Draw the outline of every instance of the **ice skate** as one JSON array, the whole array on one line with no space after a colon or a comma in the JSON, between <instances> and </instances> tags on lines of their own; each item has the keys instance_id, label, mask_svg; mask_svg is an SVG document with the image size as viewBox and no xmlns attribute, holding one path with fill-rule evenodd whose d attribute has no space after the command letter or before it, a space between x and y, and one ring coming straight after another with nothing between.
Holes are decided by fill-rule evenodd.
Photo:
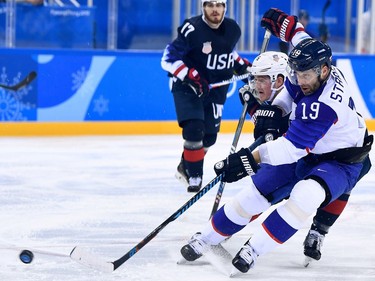
<instances>
[{"instance_id":1,"label":"ice skate","mask_svg":"<svg viewBox=\"0 0 375 281\"><path fill-rule=\"evenodd\" d=\"M304 255L306 256L304 262L304 266L306 267L314 260L320 260L321 256L321 252L320 251L323 244L323 241L325 236L317 231L313 230L309 230L309 232L306 237L304 241Z\"/></svg>"},{"instance_id":2,"label":"ice skate","mask_svg":"<svg viewBox=\"0 0 375 281\"><path fill-rule=\"evenodd\" d=\"M190 192L199 192L202 186L202 178L199 176L195 177L190 177L189 180L189 186L187 187L187 191Z\"/></svg>"},{"instance_id":3,"label":"ice skate","mask_svg":"<svg viewBox=\"0 0 375 281\"><path fill-rule=\"evenodd\" d=\"M258 256L251 246L249 241L248 240L232 260L232 264L235 268L232 272L230 276L233 276L238 273L238 271L245 273L251 268L253 267Z\"/></svg>"},{"instance_id":4,"label":"ice skate","mask_svg":"<svg viewBox=\"0 0 375 281\"><path fill-rule=\"evenodd\" d=\"M186 170L184 166L183 159L181 156L181 160L178 166L177 165L177 170L175 174L176 179L178 179L187 189L189 186L189 178L186 172Z\"/></svg>"},{"instance_id":5,"label":"ice skate","mask_svg":"<svg viewBox=\"0 0 375 281\"><path fill-rule=\"evenodd\" d=\"M194 234L188 242L188 244L184 245L181 249L180 251L185 260L190 261L194 261L201 257L203 253L209 250L209 246L200 232L199 232L195 234Z\"/></svg>"}]
</instances>

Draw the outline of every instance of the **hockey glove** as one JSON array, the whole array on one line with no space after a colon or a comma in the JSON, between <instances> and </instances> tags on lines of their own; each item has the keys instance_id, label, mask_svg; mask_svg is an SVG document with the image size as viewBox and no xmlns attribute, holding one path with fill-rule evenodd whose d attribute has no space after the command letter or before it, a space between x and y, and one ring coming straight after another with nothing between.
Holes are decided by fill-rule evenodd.
<instances>
[{"instance_id":1,"label":"hockey glove","mask_svg":"<svg viewBox=\"0 0 375 281\"><path fill-rule=\"evenodd\" d=\"M234 71L236 75L243 75L249 73L250 73L252 64L245 58L241 58L239 62L235 64L235 69ZM242 80L245 83L247 83L247 79L246 81Z\"/></svg>"},{"instance_id":2,"label":"hockey glove","mask_svg":"<svg viewBox=\"0 0 375 281\"><path fill-rule=\"evenodd\" d=\"M190 86L198 97L201 97L205 95L209 92L209 86L207 80L206 80L200 76L197 70L193 68L190 68L183 82Z\"/></svg>"},{"instance_id":3,"label":"hockey glove","mask_svg":"<svg viewBox=\"0 0 375 281\"><path fill-rule=\"evenodd\" d=\"M256 173L258 169L258 166L253 157L252 154L248 148L243 148L236 153L230 155L225 159L221 161L216 163L214 167L215 173L218 175L224 173L222 181L230 183L237 181L249 175L250 176Z\"/></svg>"},{"instance_id":4,"label":"hockey glove","mask_svg":"<svg viewBox=\"0 0 375 281\"><path fill-rule=\"evenodd\" d=\"M246 101L248 105L247 107L247 111L250 116L253 116L254 112L256 111L260 104L259 102L253 94L254 89L253 91L250 86L250 85L247 84L245 85L239 89L239 96L242 106Z\"/></svg>"},{"instance_id":5,"label":"hockey glove","mask_svg":"<svg viewBox=\"0 0 375 281\"><path fill-rule=\"evenodd\" d=\"M267 137L267 141L275 139L282 135L284 126L281 109L275 106L269 105L260 105L254 114L255 125L254 132L254 138L257 139L262 136Z\"/></svg>"},{"instance_id":6,"label":"hockey glove","mask_svg":"<svg viewBox=\"0 0 375 281\"><path fill-rule=\"evenodd\" d=\"M272 8L265 12L261 21L261 26L271 31L272 34L280 39L285 42L290 42L295 34L300 31L304 31L304 28L302 24L298 22L298 18L295 16L291 16L276 8Z\"/></svg>"}]
</instances>

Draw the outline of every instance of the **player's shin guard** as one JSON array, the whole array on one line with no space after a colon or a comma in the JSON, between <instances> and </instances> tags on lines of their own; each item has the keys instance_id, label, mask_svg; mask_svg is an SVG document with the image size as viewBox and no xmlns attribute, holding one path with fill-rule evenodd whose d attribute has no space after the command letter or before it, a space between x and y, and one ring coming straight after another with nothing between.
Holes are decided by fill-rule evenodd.
<instances>
[{"instance_id":1,"label":"player's shin guard","mask_svg":"<svg viewBox=\"0 0 375 281\"><path fill-rule=\"evenodd\" d=\"M301 228L312 213L318 208L325 198L325 191L319 183L311 179L298 182L292 190L290 197L286 203L275 210L270 214L262 224L263 228L256 232L251 239L251 244L254 250L260 255L264 254L272 250L279 245L285 242L297 232Z\"/></svg>"},{"instance_id":2,"label":"player's shin guard","mask_svg":"<svg viewBox=\"0 0 375 281\"><path fill-rule=\"evenodd\" d=\"M202 142L197 142L197 143L194 147L191 143L193 142L185 142L184 147L183 157L184 159L184 165L188 172L189 177L195 177L199 176L201 177L203 173L203 163L205 154ZM187 143L189 143L189 146L187 146Z\"/></svg>"},{"instance_id":3,"label":"player's shin guard","mask_svg":"<svg viewBox=\"0 0 375 281\"><path fill-rule=\"evenodd\" d=\"M190 142L186 141L184 145L184 150L183 154L184 156L184 160L183 164L186 169L188 177L188 185L187 192L198 192L202 186L203 168L204 159L205 153L202 142Z\"/></svg>"},{"instance_id":4,"label":"player's shin guard","mask_svg":"<svg viewBox=\"0 0 375 281\"><path fill-rule=\"evenodd\" d=\"M253 216L265 210L270 207L270 203L260 194L253 184L249 177L250 182L250 186L245 187L240 193L236 195L232 201L226 204L217 211L212 218L210 223L202 232L203 235L209 239L212 245L216 245L218 244L228 237L236 233L245 227L250 221Z\"/></svg>"}]
</instances>

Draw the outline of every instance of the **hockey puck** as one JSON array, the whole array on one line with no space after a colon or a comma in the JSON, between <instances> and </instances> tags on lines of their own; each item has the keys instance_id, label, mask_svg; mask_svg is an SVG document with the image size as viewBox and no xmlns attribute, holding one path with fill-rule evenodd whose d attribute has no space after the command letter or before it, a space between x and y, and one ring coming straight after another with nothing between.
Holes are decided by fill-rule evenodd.
<instances>
[{"instance_id":1,"label":"hockey puck","mask_svg":"<svg viewBox=\"0 0 375 281\"><path fill-rule=\"evenodd\" d=\"M28 250L24 250L20 253L19 257L22 262L26 264L28 264L32 262L34 256L32 252Z\"/></svg>"}]
</instances>

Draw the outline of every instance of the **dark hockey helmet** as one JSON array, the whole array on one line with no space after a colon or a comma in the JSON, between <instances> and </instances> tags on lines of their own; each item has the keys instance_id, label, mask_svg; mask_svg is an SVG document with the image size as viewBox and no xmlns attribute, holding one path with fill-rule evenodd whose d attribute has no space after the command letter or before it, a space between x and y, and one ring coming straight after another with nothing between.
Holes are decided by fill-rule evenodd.
<instances>
[{"instance_id":1,"label":"dark hockey helmet","mask_svg":"<svg viewBox=\"0 0 375 281\"><path fill-rule=\"evenodd\" d=\"M332 61L332 52L330 47L326 44L313 38L309 38L301 41L300 43L296 45L294 49L290 52L288 60L288 64L291 69L295 71L304 71L326 65L330 68Z\"/></svg>"},{"instance_id":2,"label":"dark hockey helmet","mask_svg":"<svg viewBox=\"0 0 375 281\"><path fill-rule=\"evenodd\" d=\"M313 38L308 38L310 39L305 39L298 43L295 47L290 53L288 59L287 73L289 79L293 84L298 85L298 80L295 71L303 72L311 69L315 72L317 76L320 76L322 67L323 65L327 65L328 68L330 68L332 63L332 52L330 47L326 44Z\"/></svg>"}]
</instances>

